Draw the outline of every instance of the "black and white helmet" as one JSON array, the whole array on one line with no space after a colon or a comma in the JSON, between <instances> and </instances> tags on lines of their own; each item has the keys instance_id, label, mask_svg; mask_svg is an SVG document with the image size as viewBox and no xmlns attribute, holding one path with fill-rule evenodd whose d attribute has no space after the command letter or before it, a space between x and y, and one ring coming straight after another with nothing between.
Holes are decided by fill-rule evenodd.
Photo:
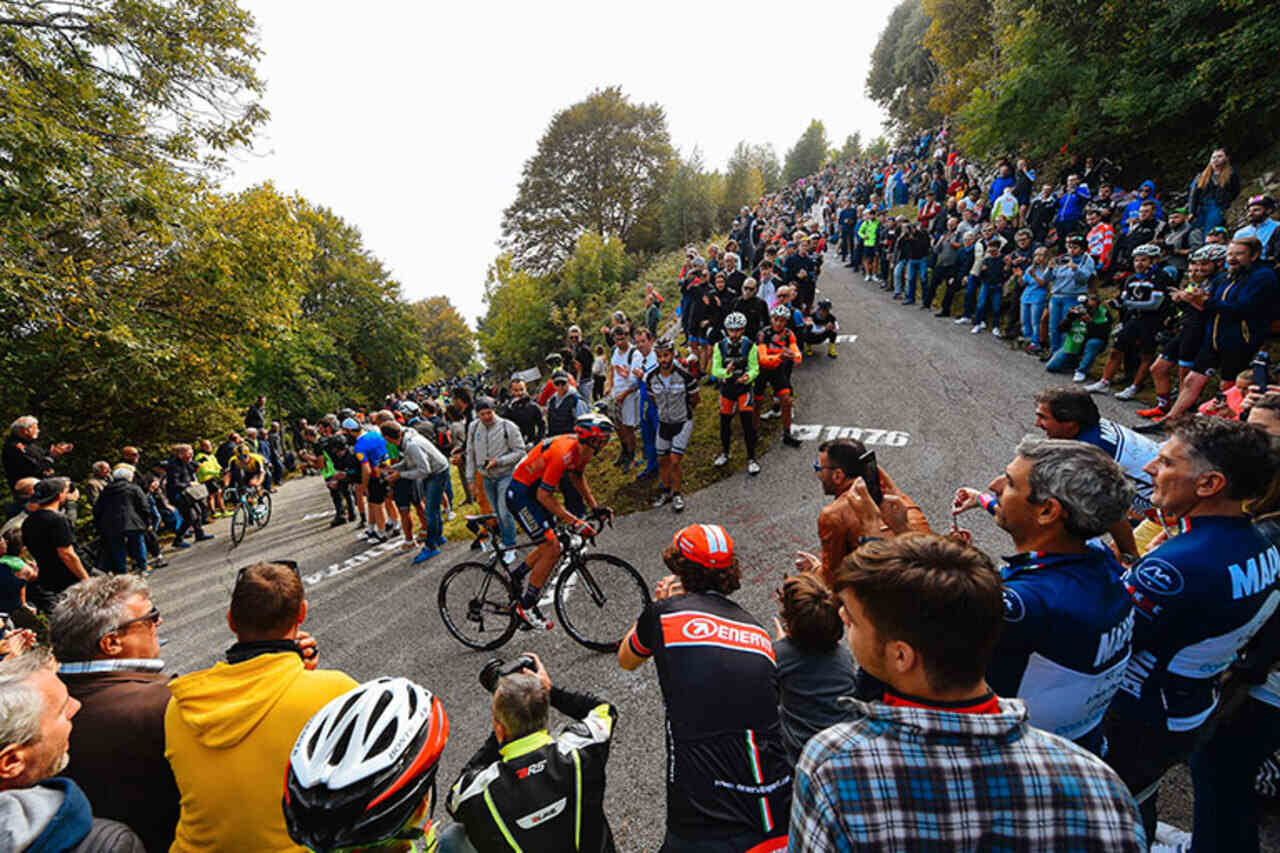
<instances>
[{"instance_id":1,"label":"black and white helmet","mask_svg":"<svg viewBox=\"0 0 1280 853\"><path fill-rule=\"evenodd\" d=\"M1153 258L1159 258L1163 252L1158 245L1151 243L1147 243L1138 246L1132 250L1132 256L1145 256Z\"/></svg>"},{"instance_id":2,"label":"black and white helmet","mask_svg":"<svg viewBox=\"0 0 1280 853\"><path fill-rule=\"evenodd\" d=\"M1206 244L1193 252L1190 256L1190 261L1203 261L1208 260L1216 263L1220 263L1224 262L1227 254L1227 247L1222 244Z\"/></svg>"},{"instance_id":3,"label":"black and white helmet","mask_svg":"<svg viewBox=\"0 0 1280 853\"><path fill-rule=\"evenodd\" d=\"M770 311L770 318L778 317L789 320L791 319L791 309L786 304L780 303Z\"/></svg>"},{"instance_id":4,"label":"black and white helmet","mask_svg":"<svg viewBox=\"0 0 1280 853\"><path fill-rule=\"evenodd\" d=\"M742 330L746 328L747 322L745 315L740 312L735 311L728 314L724 321L724 328L729 331L736 330Z\"/></svg>"},{"instance_id":5,"label":"black and white helmet","mask_svg":"<svg viewBox=\"0 0 1280 853\"><path fill-rule=\"evenodd\" d=\"M315 852L375 845L395 838L430 793L434 801L434 785L439 759L448 737L449 721L438 697L408 679L384 677L361 685L330 701L308 721L296 741L290 756L282 806L290 838Z\"/></svg>"}]
</instances>

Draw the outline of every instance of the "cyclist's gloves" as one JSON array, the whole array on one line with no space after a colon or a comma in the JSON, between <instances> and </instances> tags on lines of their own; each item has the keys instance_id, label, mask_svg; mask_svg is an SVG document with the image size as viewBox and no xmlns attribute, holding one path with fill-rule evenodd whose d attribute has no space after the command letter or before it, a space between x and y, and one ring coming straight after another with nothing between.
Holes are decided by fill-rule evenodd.
<instances>
[{"instance_id":1,"label":"cyclist's gloves","mask_svg":"<svg viewBox=\"0 0 1280 853\"><path fill-rule=\"evenodd\" d=\"M595 529L586 521L578 520L573 527L575 533L585 538L593 538L596 534Z\"/></svg>"}]
</instances>

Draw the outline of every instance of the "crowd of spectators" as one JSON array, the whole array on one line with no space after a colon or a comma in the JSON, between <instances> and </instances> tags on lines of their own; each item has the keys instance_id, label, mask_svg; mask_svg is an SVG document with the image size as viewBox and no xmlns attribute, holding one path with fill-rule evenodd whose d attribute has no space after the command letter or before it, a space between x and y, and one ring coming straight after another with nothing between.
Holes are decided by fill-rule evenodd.
<instances>
[{"instance_id":1,"label":"crowd of spectators","mask_svg":"<svg viewBox=\"0 0 1280 853\"><path fill-rule=\"evenodd\" d=\"M84 488L100 537L98 574L80 559L75 540L76 487L56 470L70 444L41 445L34 417L14 422L3 456L15 503L0 537L10 627L0 643L0 849L40 851L419 850L459 851L617 849L605 806L606 767L621 715L610 699L557 686L536 654L486 669L492 730L459 733L480 745L442 799L453 822L437 824L436 772L451 733L445 703L425 686L394 676L359 684L341 671L322 669L297 565L260 562L237 571L226 617L234 642L214 667L170 678L160 657L161 608L144 577L164 518L178 548L221 511L219 483L270 490L292 467L320 474L334 502L334 527L354 522L371 542L399 535L417 563L438 555L447 514L468 501L494 513L505 546L515 544L515 524L504 503L516 465L539 441L564 434L594 405L613 416L622 445L613 465L659 484L653 504L682 511L681 466L701 383L718 390L723 461L738 417L753 474L759 417L778 416L793 447L791 373L822 344L836 358L838 321L816 287L827 248L907 305L964 298L964 323L1012 339L1080 382L1107 346L1114 310L1123 324L1098 385L1048 388L1027 403L1044 435L1024 437L985 488L957 487L948 524L934 524L859 441L838 438L817 447L814 475L830 502L815 516L815 553L799 552L778 588L772 630L732 599L743 579L731 532L716 523L684 526L660 554L669 571L617 651L618 666L636 671L652 658L666 711L666 852L887 849L1141 850L1180 845L1156 819L1160 781L1174 765L1190 764L1195 796L1194 850L1257 850L1253 789L1260 765L1280 746L1280 534L1280 386L1251 369L1276 307L1274 222L1250 218L1251 232L1214 239L1240 183L1219 151L1193 183L1187 205L1165 212L1150 181L1128 195L1107 182L1108 165L1085 161L1048 184L1024 161L1001 164L990 181L949 147L945 130L920 136L882 162L832 167L742 210L726 248L688 249L674 320L663 328L658 287L648 289L644 319L613 315L594 343L575 325L544 363L550 374L500 381L486 372L390 395L376 411L340 410L286 434L259 397L226 442L179 446L155 465L124 447L119 464L95 463ZM1167 382L1160 443L1100 415L1091 395L1109 388L1121 369ZM1014 554L996 565L957 520L981 509L1009 536ZM1190 408L1215 370L1229 372L1231 399L1200 414ZM1172 329L1165 360L1186 368L1178 396L1148 344ZM34 608L47 614L51 651L20 623ZM886 208L916 202L915 219L891 219ZM568 720L552 735L550 709ZM767 388L775 410L759 411Z\"/></svg>"}]
</instances>

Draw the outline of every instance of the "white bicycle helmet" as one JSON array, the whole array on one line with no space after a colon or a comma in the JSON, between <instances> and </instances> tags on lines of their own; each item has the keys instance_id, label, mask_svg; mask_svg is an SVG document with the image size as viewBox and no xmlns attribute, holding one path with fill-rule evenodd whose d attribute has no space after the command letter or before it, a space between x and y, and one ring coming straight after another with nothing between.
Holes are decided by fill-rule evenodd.
<instances>
[{"instance_id":1,"label":"white bicycle helmet","mask_svg":"<svg viewBox=\"0 0 1280 853\"><path fill-rule=\"evenodd\" d=\"M373 845L398 838L416 837L417 832L400 834L429 792L434 802L434 785L439 759L448 737L449 722L440 700L424 688L404 678L384 677L361 685L330 701L308 721L297 739L290 755L282 808L290 838L316 852Z\"/></svg>"},{"instance_id":2,"label":"white bicycle helmet","mask_svg":"<svg viewBox=\"0 0 1280 853\"><path fill-rule=\"evenodd\" d=\"M790 320L791 318L791 309L784 304L777 304L770 312L770 318L778 317Z\"/></svg>"},{"instance_id":3,"label":"white bicycle helmet","mask_svg":"<svg viewBox=\"0 0 1280 853\"><path fill-rule=\"evenodd\" d=\"M1162 253L1160 247L1153 243L1141 244L1132 250L1132 256L1146 256L1154 258L1159 258Z\"/></svg>"},{"instance_id":4,"label":"white bicycle helmet","mask_svg":"<svg viewBox=\"0 0 1280 853\"><path fill-rule=\"evenodd\" d=\"M742 330L746 328L747 322L745 315L740 312L735 311L728 314L724 321L724 328L727 330Z\"/></svg>"},{"instance_id":5,"label":"white bicycle helmet","mask_svg":"<svg viewBox=\"0 0 1280 853\"><path fill-rule=\"evenodd\" d=\"M1225 260L1227 253L1227 247L1222 244L1206 244L1193 252L1190 256L1190 260L1195 261L1200 261L1207 260L1220 263Z\"/></svg>"}]
</instances>

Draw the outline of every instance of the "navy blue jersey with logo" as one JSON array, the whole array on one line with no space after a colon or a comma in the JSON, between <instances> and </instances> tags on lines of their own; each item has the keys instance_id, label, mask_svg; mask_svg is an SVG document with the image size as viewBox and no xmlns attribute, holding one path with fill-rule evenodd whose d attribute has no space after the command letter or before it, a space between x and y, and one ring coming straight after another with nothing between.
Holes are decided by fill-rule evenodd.
<instances>
[{"instance_id":1,"label":"navy blue jersey with logo","mask_svg":"<svg viewBox=\"0 0 1280 853\"><path fill-rule=\"evenodd\" d=\"M1030 552L1011 557L1003 568L1005 622L987 674L987 682L999 696L1020 698L1027 704L1031 724L1071 740L1082 740L1099 726L1128 664L1134 620L1132 604L1120 577L1124 569L1109 552L1091 548L1083 554L1046 554Z\"/></svg>"},{"instance_id":2,"label":"navy blue jersey with logo","mask_svg":"<svg viewBox=\"0 0 1280 853\"><path fill-rule=\"evenodd\" d=\"M1245 517L1197 516L1182 520L1183 532L1149 553L1123 576L1136 611L1132 655L1112 711L1122 717L1162 725L1175 732L1192 731L1205 722L1218 704L1216 677L1231 665L1237 653L1280 605L1280 551Z\"/></svg>"},{"instance_id":3,"label":"navy blue jersey with logo","mask_svg":"<svg viewBox=\"0 0 1280 853\"><path fill-rule=\"evenodd\" d=\"M1141 514L1153 509L1151 501L1152 482L1150 476L1143 468L1158 455L1158 443L1133 430L1103 417L1097 425L1081 431L1076 439L1099 448L1118 463L1136 488L1132 511Z\"/></svg>"},{"instance_id":4,"label":"navy blue jersey with logo","mask_svg":"<svg viewBox=\"0 0 1280 853\"><path fill-rule=\"evenodd\" d=\"M751 615L724 595L709 592L688 594L651 602L640 616L630 642L633 653L654 658L666 707L667 773L667 826L685 840L713 839L756 832L762 839L786 833L791 799L791 772L782 742L775 683L776 662L771 637Z\"/></svg>"}]
</instances>

